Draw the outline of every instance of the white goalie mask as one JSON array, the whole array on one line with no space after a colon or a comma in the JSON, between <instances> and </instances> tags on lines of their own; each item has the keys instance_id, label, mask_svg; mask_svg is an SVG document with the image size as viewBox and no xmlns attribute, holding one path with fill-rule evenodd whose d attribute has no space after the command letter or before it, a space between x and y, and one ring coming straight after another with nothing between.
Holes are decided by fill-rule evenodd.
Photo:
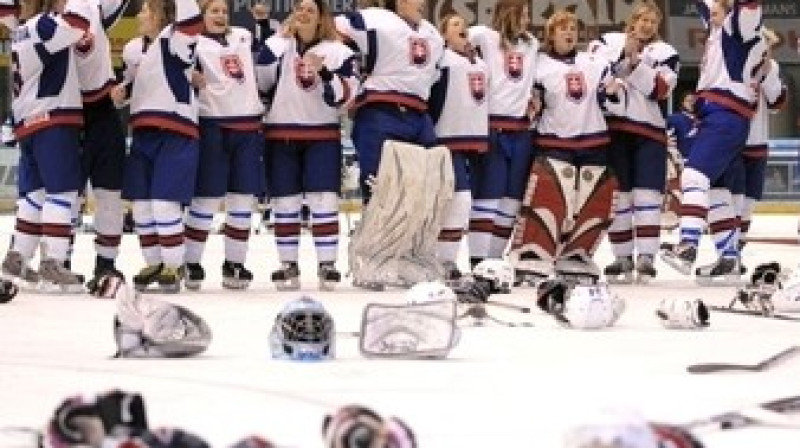
<instances>
[{"instance_id":1,"label":"white goalie mask","mask_svg":"<svg viewBox=\"0 0 800 448\"><path fill-rule=\"evenodd\" d=\"M453 290L449 287L442 283L433 281L435 282L421 282L416 284L407 291L405 295L406 302L411 305L418 304L424 304L439 301L456 301L457 297Z\"/></svg>"},{"instance_id":2,"label":"white goalie mask","mask_svg":"<svg viewBox=\"0 0 800 448\"><path fill-rule=\"evenodd\" d=\"M800 312L800 274L795 274L781 284L780 288L775 291L771 297L772 304L776 312L781 312L796 313Z\"/></svg>"},{"instance_id":3,"label":"white goalie mask","mask_svg":"<svg viewBox=\"0 0 800 448\"><path fill-rule=\"evenodd\" d=\"M276 359L299 361L317 361L335 359L335 328L333 319L321 303L310 297L304 296L288 302L277 316L269 337L272 357Z\"/></svg>"},{"instance_id":4,"label":"white goalie mask","mask_svg":"<svg viewBox=\"0 0 800 448\"><path fill-rule=\"evenodd\" d=\"M625 307L623 300L609 291L607 285L598 284L596 285L576 285L570 291L564 307L563 315L569 323L570 327L585 330L593 330L613 326L623 312Z\"/></svg>"},{"instance_id":5,"label":"white goalie mask","mask_svg":"<svg viewBox=\"0 0 800 448\"><path fill-rule=\"evenodd\" d=\"M510 291L514 281L514 269L508 262L498 259L486 259L477 264L473 269L472 273L474 277L486 280L490 282L492 293L505 292Z\"/></svg>"},{"instance_id":6,"label":"white goalie mask","mask_svg":"<svg viewBox=\"0 0 800 448\"><path fill-rule=\"evenodd\" d=\"M661 301L656 314L663 326L669 329L700 329L709 326L709 311L705 304L699 299L675 298L668 298Z\"/></svg>"}]
</instances>

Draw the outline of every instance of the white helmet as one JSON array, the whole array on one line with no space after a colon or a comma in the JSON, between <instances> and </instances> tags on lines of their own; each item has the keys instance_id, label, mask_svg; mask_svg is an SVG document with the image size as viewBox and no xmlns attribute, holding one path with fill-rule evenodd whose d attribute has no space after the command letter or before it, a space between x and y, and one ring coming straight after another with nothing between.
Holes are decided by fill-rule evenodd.
<instances>
[{"instance_id":1,"label":"white helmet","mask_svg":"<svg viewBox=\"0 0 800 448\"><path fill-rule=\"evenodd\" d=\"M791 313L800 312L800 274L795 274L784 282L782 283L780 288L775 291L771 297L772 304L776 312L787 312Z\"/></svg>"},{"instance_id":2,"label":"white helmet","mask_svg":"<svg viewBox=\"0 0 800 448\"><path fill-rule=\"evenodd\" d=\"M457 301L456 295L451 288L440 282L432 281L434 282L421 282L416 284L407 291L405 295L406 302L409 304L423 304L438 301Z\"/></svg>"},{"instance_id":3,"label":"white helmet","mask_svg":"<svg viewBox=\"0 0 800 448\"><path fill-rule=\"evenodd\" d=\"M509 292L514 281L514 270L508 262L500 259L486 259L477 264L472 271L474 277L490 281L491 293L504 292Z\"/></svg>"},{"instance_id":4,"label":"white helmet","mask_svg":"<svg viewBox=\"0 0 800 448\"><path fill-rule=\"evenodd\" d=\"M565 304L563 315L573 328L590 330L604 328L614 324L624 310L624 302L616 296L612 295L605 284L596 285L577 285L572 288Z\"/></svg>"},{"instance_id":5,"label":"white helmet","mask_svg":"<svg viewBox=\"0 0 800 448\"><path fill-rule=\"evenodd\" d=\"M704 328L709 325L709 311L705 304L699 299L690 299L678 297L663 299L660 303L656 314L663 326L670 329L693 329Z\"/></svg>"}]
</instances>

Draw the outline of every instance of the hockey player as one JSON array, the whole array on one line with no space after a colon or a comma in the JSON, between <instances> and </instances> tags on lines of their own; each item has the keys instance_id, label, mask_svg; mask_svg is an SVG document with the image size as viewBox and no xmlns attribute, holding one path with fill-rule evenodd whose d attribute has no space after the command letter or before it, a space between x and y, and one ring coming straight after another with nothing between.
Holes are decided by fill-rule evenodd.
<instances>
[{"instance_id":1,"label":"hockey player","mask_svg":"<svg viewBox=\"0 0 800 448\"><path fill-rule=\"evenodd\" d=\"M745 195L739 211L740 221L740 246L744 243L749 230L753 211L756 202L762 198L768 152L769 126L769 115L782 108L785 104L787 97L787 87L781 79L779 65L772 57L772 49L780 43L780 39L774 31L764 27L763 36L768 47L761 73L761 79L758 85L758 104L755 115L752 120L743 156L745 183Z\"/></svg>"},{"instance_id":2,"label":"hockey player","mask_svg":"<svg viewBox=\"0 0 800 448\"><path fill-rule=\"evenodd\" d=\"M96 258L92 281L96 281L105 273L116 270L115 261L119 251L123 224L123 209L121 197L122 174L126 149L125 137L120 117L110 96L115 80L110 54L110 46L107 30L115 24L128 4L128 0L89 0L91 7L89 37L73 47L76 56L78 77L81 87L83 102L84 126L82 141L82 158L84 175L88 177L95 200L95 217L94 221Z\"/></svg>"},{"instance_id":3,"label":"hockey player","mask_svg":"<svg viewBox=\"0 0 800 448\"><path fill-rule=\"evenodd\" d=\"M530 19L528 2L521 0L499 0L494 9L491 28L480 24L469 29L469 40L489 66L489 141L490 149L483 157L475 157L470 167L473 192L473 204L470 218L469 231L470 264L472 268L486 258L503 258L524 191L534 154L530 131L532 115L530 108L539 42L528 30Z\"/></svg>"},{"instance_id":4,"label":"hockey player","mask_svg":"<svg viewBox=\"0 0 800 448\"><path fill-rule=\"evenodd\" d=\"M269 189L275 220L275 234L281 268L272 274L272 281L282 290L299 288L298 257L303 197L308 204L311 214L311 230L319 264L317 272L321 288L332 289L342 278L335 265L338 253L339 223L338 214L342 153L339 109L353 97L358 85L357 59L349 48L336 40L336 32L329 6L321 0L304 0L296 4L292 13L285 23L281 34L269 38L259 56L256 69L260 91L271 94L271 107L266 116L267 161Z\"/></svg>"},{"instance_id":5,"label":"hockey player","mask_svg":"<svg viewBox=\"0 0 800 448\"><path fill-rule=\"evenodd\" d=\"M659 104L670 96L677 82L679 66L679 56L673 47L661 40L658 31L663 15L658 6L650 0L643 0L634 6L623 33L606 33L592 50L607 57L616 69L616 76L623 84L621 91L626 105L622 114L609 113L607 119L612 141L608 154L609 163L617 178L619 189L615 196L615 213L608 235L616 261L605 268L604 273L610 281L632 282L636 274L637 280L645 282L655 276L654 257L658 249L661 226L661 209L666 180L667 150L666 123Z\"/></svg>"},{"instance_id":6,"label":"hockey player","mask_svg":"<svg viewBox=\"0 0 800 448\"><path fill-rule=\"evenodd\" d=\"M182 206L189 203L194 191L199 153L197 119L198 107L194 89L190 83L191 71L196 59L197 36L202 28L201 16L195 0L178 0L173 4L166 0L148 0L143 3L141 14L154 22L160 31L141 57L132 85L130 103L132 135L132 145L125 162L124 197L132 202L133 214L146 266L132 279L139 290L157 282L165 292L179 292L184 251Z\"/></svg>"},{"instance_id":7,"label":"hockey player","mask_svg":"<svg viewBox=\"0 0 800 448\"><path fill-rule=\"evenodd\" d=\"M264 137L261 131L263 106L259 98L251 49L252 39L250 32L242 28L229 26L228 4L223 0L210 0L200 3L204 17L205 30L197 44L198 68L201 77L199 93L200 157L195 191L186 219L185 287L197 290L206 276L200 263L203 251L214 216L224 197L226 214L224 228L225 260L222 266L222 286L232 289L246 289L254 275L244 266L250 233L252 213L256 196L264 193Z\"/></svg>"},{"instance_id":8,"label":"hockey player","mask_svg":"<svg viewBox=\"0 0 800 448\"><path fill-rule=\"evenodd\" d=\"M664 247L660 255L664 261L683 274L689 274L697 256L697 247L711 204L709 193L712 184L717 183L745 146L751 119L755 114L757 98L753 85L757 82L758 67L762 62L764 47L761 36L762 11L760 2L740 0L697 0L698 9L709 33L697 88L698 96L695 108L700 124L681 178L682 196L680 227L680 241L677 245ZM739 249L735 239L739 229L735 219L720 219L714 231L721 234L721 256L710 269L717 275L739 274ZM732 199L714 201L716 215L735 217Z\"/></svg>"},{"instance_id":9,"label":"hockey player","mask_svg":"<svg viewBox=\"0 0 800 448\"><path fill-rule=\"evenodd\" d=\"M618 84L612 79L607 61L600 56L577 51L578 23L574 14L562 10L553 14L546 23L546 52L540 54L536 63L537 71L535 78L536 87L541 93L543 107L538 123L535 143L541 152L532 168L520 218L512 242L512 254L516 268L537 281L556 274L581 282L595 282L600 273L592 258L610 219L612 196L617 183L607 167L606 149L609 143L608 130L600 104L608 102L606 96L615 94Z\"/></svg>"},{"instance_id":10,"label":"hockey player","mask_svg":"<svg viewBox=\"0 0 800 448\"><path fill-rule=\"evenodd\" d=\"M456 264L458 251L469 220L471 205L470 161L478 154L484 154L488 149L488 91L489 86L488 69L484 61L477 56L467 40L466 22L463 17L453 14L442 19L440 30L446 42L446 48L439 64L441 72L440 78L431 90L429 109L435 125L438 142L450 148L455 178L455 193L447 208L439 235L438 256L445 269L445 280L456 280L462 276ZM464 112L469 110L469 119L465 119Z\"/></svg>"},{"instance_id":11,"label":"hockey player","mask_svg":"<svg viewBox=\"0 0 800 448\"><path fill-rule=\"evenodd\" d=\"M20 14L21 23L12 34L13 103L14 133L20 145L20 153L18 186L20 198L18 202L16 227L11 246L2 265L3 274L31 284L39 283L40 278L48 286L62 292L81 292L83 279L65 267L71 233L72 207L76 202L81 183L79 134L82 124L80 88L71 46L89 39L89 5L84 1L26 2ZM32 258L41 239L44 249L38 273L28 268L28 261Z\"/></svg>"},{"instance_id":12,"label":"hockey player","mask_svg":"<svg viewBox=\"0 0 800 448\"><path fill-rule=\"evenodd\" d=\"M391 139L430 148L437 142L431 117L427 113L427 102L431 87L438 78L437 63L443 55L443 40L434 26L424 19L425 7L423 0L386 0L383 7L369 7L359 11L345 14L336 18L336 30L358 49L365 61L362 71L364 81L359 95L355 98L352 137L359 161L361 190L364 203L368 203L372 195L370 184L377 174L385 141Z\"/></svg>"}]
</instances>

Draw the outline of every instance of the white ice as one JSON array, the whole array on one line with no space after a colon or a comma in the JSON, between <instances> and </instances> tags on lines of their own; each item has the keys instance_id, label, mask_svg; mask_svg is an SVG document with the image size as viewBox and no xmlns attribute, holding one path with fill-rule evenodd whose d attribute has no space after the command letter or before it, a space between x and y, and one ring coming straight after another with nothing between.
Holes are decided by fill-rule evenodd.
<instances>
[{"instance_id":1,"label":"white ice","mask_svg":"<svg viewBox=\"0 0 800 448\"><path fill-rule=\"evenodd\" d=\"M712 313L710 328L701 332L664 330L653 315L659 300L670 296L699 297L712 304L727 304L735 290L730 287L700 288L659 262L659 278L650 286L613 287L629 306L616 327L605 331L585 332L564 329L535 309L530 316L494 307L489 311L499 319L534 321L535 328L468 327L450 360L439 361L383 361L362 359L355 338L339 335L336 361L321 363L279 362L270 359L267 336L280 305L302 293L322 300L343 332L357 331L362 307L369 302L401 302L403 290L371 294L343 284L336 292L320 293L317 288L311 235L303 235L301 265L303 289L300 293L278 293L268 279L277 264L273 235L264 233L252 237L248 263L257 279L247 292L233 293L221 288L222 237L211 236L203 263L209 276L201 291L165 297L193 309L210 323L215 337L207 352L199 358L182 360L110 360L114 348L111 325L114 303L86 296L65 296L22 293L11 303L0 306L0 427L16 426L41 427L60 400L70 394L120 388L144 393L151 424L182 427L201 435L220 448L248 434L259 433L286 447L321 447L320 427L324 414L343 404L358 403L406 420L416 432L422 448L509 447L559 447L564 429L600 408L633 408L651 420L678 423L800 392L800 360L791 361L768 372L697 376L686 373L686 365L701 362L754 363L788 346L800 344L800 323ZM709 448L800 447L800 430L756 428L726 432L714 431L700 433ZM796 268L800 247L752 244L743 252L746 265L775 260ZM796 236L796 217L756 216L753 235ZM123 240L119 266L129 277L143 265L136 237L127 234ZM94 258L91 234L79 234L74 264L77 271L90 274ZM516 289L511 295L492 298L532 306L530 289ZM606 243L599 250L598 261L603 266L612 259ZM709 242L703 244L700 263L712 261L713 253ZM343 237L339 267L345 271L346 241ZM1 222L3 229L13 229L13 219L6 217ZM10 230L0 239L0 247L6 247ZM664 234L664 239L674 241L675 235Z\"/></svg>"}]
</instances>

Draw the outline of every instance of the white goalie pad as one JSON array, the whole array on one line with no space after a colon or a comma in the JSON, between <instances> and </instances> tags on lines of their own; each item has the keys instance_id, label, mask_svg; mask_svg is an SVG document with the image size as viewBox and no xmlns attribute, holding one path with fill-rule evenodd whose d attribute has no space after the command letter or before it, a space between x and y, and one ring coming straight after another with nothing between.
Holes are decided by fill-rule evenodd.
<instances>
[{"instance_id":1,"label":"white goalie pad","mask_svg":"<svg viewBox=\"0 0 800 448\"><path fill-rule=\"evenodd\" d=\"M443 279L444 270L437 258L437 242L445 208L454 194L454 174L449 150L442 146L426 148L406 143L387 141L383 146L381 160L371 199L363 211L362 218L352 237L349 247L349 263L355 284L370 284L408 286L421 282Z\"/></svg>"},{"instance_id":2,"label":"white goalie pad","mask_svg":"<svg viewBox=\"0 0 800 448\"><path fill-rule=\"evenodd\" d=\"M428 358L438 359L445 358L458 342L460 335L456 322L457 314L455 301L445 300L418 304L402 305L368 304L363 311L359 345L362 355L368 358L411 359Z\"/></svg>"}]
</instances>

